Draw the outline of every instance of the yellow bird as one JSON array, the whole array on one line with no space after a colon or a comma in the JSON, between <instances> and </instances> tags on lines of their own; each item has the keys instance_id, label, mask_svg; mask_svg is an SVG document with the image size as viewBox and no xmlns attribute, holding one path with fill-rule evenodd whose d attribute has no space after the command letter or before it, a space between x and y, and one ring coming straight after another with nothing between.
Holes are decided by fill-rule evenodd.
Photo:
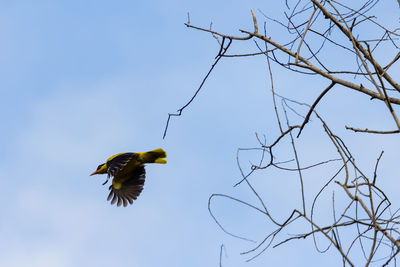
<instances>
[{"instance_id":1,"label":"yellow bird","mask_svg":"<svg viewBox=\"0 0 400 267\"><path fill-rule=\"evenodd\" d=\"M117 206L121 206L122 203L125 208L128 203L132 204L140 194L142 192L145 180L145 171L144 164L149 163L153 163L166 164L167 162L165 158L167 157L166 153L163 149L159 148L154 150L146 152L128 153L119 153L107 159L106 163L100 164L95 172L92 173L91 176L97 174L107 174L108 176L103 185L106 184L109 178L113 176L112 183L109 188L110 192L107 199L109 202L111 199L111 204L117 203Z\"/></svg>"}]
</instances>

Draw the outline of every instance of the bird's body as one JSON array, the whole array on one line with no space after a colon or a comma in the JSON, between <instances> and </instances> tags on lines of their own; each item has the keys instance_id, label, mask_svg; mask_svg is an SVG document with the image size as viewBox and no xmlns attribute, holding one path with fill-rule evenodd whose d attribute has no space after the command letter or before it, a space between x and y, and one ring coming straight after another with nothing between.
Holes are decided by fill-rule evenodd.
<instances>
[{"instance_id":1,"label":"bird's body","mask_svg":"<svg viewBox=\"0 0 400 267\"><path fill-rule=\"evenodd\" d=\"M90 175L99 174L108 174L108 177L113 177L112 182L109 188L111 190L107 200L111 200L111 204L117 203L117 206L123 205L127 207L128 201L131 205L137 198L143 189L145 178L145 171L144 164L149 163L153 163L166 164L166 153L163 149L159 148L154 150L146 152L126 153L121 153L114 155L107 159L106 163L100 164L95 172Z\"/></svg>"}]
</instances>

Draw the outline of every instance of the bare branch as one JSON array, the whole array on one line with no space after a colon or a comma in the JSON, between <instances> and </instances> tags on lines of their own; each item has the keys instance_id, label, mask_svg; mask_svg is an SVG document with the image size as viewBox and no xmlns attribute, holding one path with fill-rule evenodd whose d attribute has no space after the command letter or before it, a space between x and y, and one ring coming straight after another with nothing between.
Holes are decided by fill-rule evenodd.
<instances>
[{"instance_id":1,"label":"bare branch","mask_svg":"<svg viewBox=\"0 0 400 267\"><path fill-rule=\"evenodd\" d=\"M390 131L362 129L346 126L346 129L354 132L380 134L400 134L400 122L394 105L400 105L400 86L389 73L400 58L399 29L389 29L379 23L375 14L369 14L379 0L367 0L360 2L351 3L351 7L339 0L298 0L293 2L284 1L289 11L284 13L285 17L282 22L270 17L260 11L266 20L263 33L259 33L259 26L253 10L251 12L253 30L240 30L239 36L228 35L214 30L211 23L209 29L191 25L189 14L186 27L210 33L219 43L219 51L209 71L190 100L175 113L169 114L164 134L165 138L170 116L180 116L183 110L191 104L215 66L221 58L248 57L262 55L266 56L267 74L271 85L272 101L276 119L274 125L269 126L279 133L267 140L266 133L262 141L256 133L257 147L238 149L236 159L241 176L235 187L245 182L257 201L257 206L245 200L223 194L214 194L210 196L208 204L209 213L219 227L228 235L247 241L251 240L234 234L224 228L211 209L211 203L214 198L221 197L253 209L263 215L275 228L269 231L249 250L241 254L250 256L249 261L256 258L269 248L280 246L294 240L304 239L312 236L316 251L323 253L331 249L337 250L342 266L353 266L363 260L365 267L380 261L386 265L392 262L396 263L396 257L400 250L400 208L392 213L390 202L385 192L377 184L377 171L383 155L383 150L374 164L369 167L374 172L362 170L347 144L329 126L321 114L317 113L316 108L329 91L336 85L367 95L371 100L382 101L389 112L384 115L393 117L396 128ZM298 181L296 194L299 198L294 206L287 210L287 216L282 219L272 211L271 205L280 205L279 201L268 203L252 183L253 179L263 179L268 176L252 176L257 172L265 172L271 168L284 174L295 174ZM278 88L272 72L274 62L278 68L289 70L303 76L324 78L330 81L330 85L323 89L315 100L308 101L311 105L278 94ZM304 149L314 151L313 141L301 134L306 125L315 122L309 122L312 114L316 116L317 127L313 129L313 138L319 137L327 143L318 147L323 151L334 149L336 155L324 160L325 154L315 154L317 164L306 164L300 160ZM333 189L330 206L333 215L329 222L320 223L316 207L326 208L322 195ZM226 54L232 42L241 42L252 39L259 51L248 51ZM284 43L267 35L267 22L283 29L289 39ZM293 236L278 239L294 222L302 222L311 227ZM259 153L260 159L255 163L249 162L247 170L242 166L239 159L243 150ZM329 60L333 53L342 53L340 57L350 62L350 66L334 66ZM316 178L321 182L321 187L314 195L310 195L307 180ZM379 51L383 49L396 53L387 64L382 64ZM376 31L376 36L363 36L359 32L371 25ZM313 170L325 165L333 173L329 175ZM261 188L266 194L280 189L276 187ZM291 147L292 157L281 147ZM337 191L344 193L338 205ZM320 239L327 241L327 246L321 246ZM282 125L281 118L284 113L286 122ZM294 139L294 132L297 128L297 140ZM222 245L220 251L220 266L222 251ZM382 254L385 258L376 258ZM313 199L311 204L307 199Z\"/></svg>"},{"instance_id":2,"label":"bare branch","mask_svg":"<svg viewBox=\"0 0 400 267\"><path fill-rule=\"evenodd\" d=\"M232 39L229 39L228 43L226 47L224 47L225 37L223 37L219 52L218 53L216 57L214 62L206 75L203 79L200 85L194 94L188 102L177 111L177 113L169 113L165 128L164 130L163 139L165 139L169 125L170 119L173 116L181 116L184 109L188 107L193 101L196 97L197 95L200 91L205 82L219 61L227 51L230 46L232 42Z\"/></svg>"},{"instance_id":3,"label":"bare branch","mask_svg":"<svg viewBox=\"0 0 400 267\"><path fill-rule=\"evenodd\" d=\"M299 132L297 136L297 138L299 137L304 127L307 123L308 122L311 115L314 109L318 103L324 96L335 84L335 82L332 82L318 97L314 102L310 108L309 112L307 113L306 117L303 122L300 128Z\"/></svg>"},{"instance_id":4,"label":"bare branch","mask_svg":"<svg viewBox=\"0 0 400 267\"><path fill-rule=\"evenodd\" d=\"M344 127L348 130L351 130L355 132L369 133L380 134L393 134L400 133L400 131L398 130L387 131L375 130L369 130L368 128L364 129L355 128L347 126Z\"/></svg>"}]
</instances>

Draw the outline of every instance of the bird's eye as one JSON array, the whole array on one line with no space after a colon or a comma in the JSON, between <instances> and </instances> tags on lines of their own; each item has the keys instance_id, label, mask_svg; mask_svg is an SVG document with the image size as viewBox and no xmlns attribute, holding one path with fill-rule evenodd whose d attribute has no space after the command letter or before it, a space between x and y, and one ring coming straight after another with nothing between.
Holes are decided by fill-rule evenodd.
<instances>
[{"instance_id":1,"label":"bird's eye","mask_svg":"<svg viewBox=\"0 0 400 267\"><path fill-rule=\"evenodd\" d=\"M98 170L105 164L101 164L97 167L97 171Z\"/></svg>"}]
</instances>

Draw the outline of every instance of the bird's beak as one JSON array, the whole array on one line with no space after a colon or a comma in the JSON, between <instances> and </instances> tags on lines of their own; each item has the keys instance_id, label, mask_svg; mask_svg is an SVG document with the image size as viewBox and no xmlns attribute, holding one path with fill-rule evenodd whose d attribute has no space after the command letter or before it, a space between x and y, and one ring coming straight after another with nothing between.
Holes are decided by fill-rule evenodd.
<instances>
[{"instance_id":1,"label":"bird's beak","mask_svg":"<svg viewBox=\"0 0 400 267\"><path fill-rule=\"evenodd\" d=\"M95 171L91 174L89 175L91 176L97 174L97 170Z\"/></svg>"}]
</instances>

